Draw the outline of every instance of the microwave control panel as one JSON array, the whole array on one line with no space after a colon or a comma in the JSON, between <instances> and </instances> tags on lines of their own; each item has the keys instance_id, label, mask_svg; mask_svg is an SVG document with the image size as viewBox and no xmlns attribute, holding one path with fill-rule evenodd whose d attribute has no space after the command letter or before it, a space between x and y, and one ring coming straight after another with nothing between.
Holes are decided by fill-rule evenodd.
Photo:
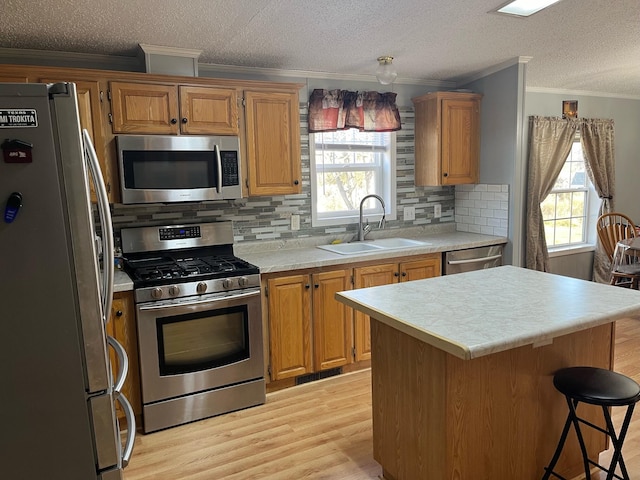
<instances>
[{"instance_id":1,"label":"microwave control panel","mask_svg":"<svg viewBox=\"0 0 640 480\"><path fill-rule=\"evenodd\" d=\"M221 151L222 175L223 182L222 183L222 187L239 185L240 180L239 177L239 166L238 151Z\"/></svg>"}]
</instances>

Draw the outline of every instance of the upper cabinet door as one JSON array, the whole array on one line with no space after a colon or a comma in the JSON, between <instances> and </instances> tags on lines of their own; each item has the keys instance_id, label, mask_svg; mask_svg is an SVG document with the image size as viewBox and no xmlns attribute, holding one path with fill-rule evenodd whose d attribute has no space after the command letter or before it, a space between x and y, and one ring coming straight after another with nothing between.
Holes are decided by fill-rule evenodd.
<instances>
[{"instance_id":1,"label":"upper cabinet door","mask_svg":"<svg viewBox=\"0 0 640 480\"><path fill-rule=\"evenodd\" d=\"M442 99L442 181L443 185L469 184L478 182L479 146L479 99L473 99L457 100L453 99Z\"/></svg>"},{"instance_id":2,"label":"upper cabinet door","mask_svg":"<svg viewBox=\"0 0 640 480\"><path fill-rule=\"evenodd\" d=\"M482 95L473 93L451 92L434 92L412 99L415 107L415 185L420 186L433 186L477 183L479 174L480 139L480 103Z\"/></svg>"},{"instance_id":3,"label":"upper cabinet door","mask_svg":"<svg viewBox=\"0 0 640 480\"><path fill-rule=\"evenodd\" d=\"M93 81L77 80L66 76L64 77L54 77L40 78L39 81L44 83L73 82L76 86L77 99L81 128L87 129L94 146L99 162L110 202L116 201L115 195L117 194L116 181L117 173L114 169L110 168L110 164L107 160L108 156L105 143L105 137L103 131L103 120L101 106L101 87L99 81ZM94 190L93 182L90 181L91 195L92 202L97 202L97 198Z\"/></svg>"},{"instance_id":4,"label":"upper cabinet door","mask_svg":"<svg viewBox=\"0 0 640 480\"><path fill-rule=\"evenodd\" d=\"M24 83L28 82L28 78L26 75L12 74L8 74L0 73L0 82L5 83Z\"/></svg>"},{"instance_id":5,"label":"upper cabinet door","mask_svg":"<svg viewBox=\"0 0 640 480\"><path fill-rule=\"evenodd\" d=\"M301 193L300 126L298 96L298 92L245 91L246 149L247 153L249 196L265 196Z\"/></svg>"},{"instance_id":6,"label":"upper cabinet door","mask_svg":"<svg viewBox=\"0 0 640 480\"><path fill-rule=\"evenodd\" d=\"M185 134L205 134L228 135L238 135L238 98L236 89L228 89L208 87L179 86L180 110L181 114L180 123L181 132Z\"/></svg>"},{"instance_id":7,"label":"upper cabinet door","mask_svg":"<svg viewBox=\"0 0 640 480\"><path fill-rule=\"evenodd\" d=\"M180 128L178 118L178 98L177 87L173 85L134 83L110 82L113 133L138 134L177 134Z\"/></svg>"}]
</instances>

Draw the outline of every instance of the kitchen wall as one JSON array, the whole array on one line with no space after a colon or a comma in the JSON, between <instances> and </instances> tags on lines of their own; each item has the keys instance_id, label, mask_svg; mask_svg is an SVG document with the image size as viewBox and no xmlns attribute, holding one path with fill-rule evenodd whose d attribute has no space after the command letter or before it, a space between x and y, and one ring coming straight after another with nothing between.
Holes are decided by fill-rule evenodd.
<instances>
[{"instance_id":1,"label":"kitchen wall","mask_svg":"<svg viewBox=\"0 0 640 480\"><path fill-rule=\"evenodd\" d=\"M138 206L113 205L113 222L116 233L123 227L229 220L233 221L235 242L280 239L284 240L323 235L347 236L356 234L357 224L327 227L311 227L310 165L307 126L307 106L306 101L300 105L302 180L302 193L298 195L288 195L273 197L255 197L232 201L222 201L182 204ZM414 115L412 107L400 107L402 130L396 132L397 220L388 221L385 230L419 226L425 227L446 224L451 224L453 229L455 192L453 187L415 187L414 182ZM404 206L415 206L416 218L410 222L402 220ZM291 231L290 218L292 214L300 215L300 231ZM442 218L433 218L434 204L442 204Z\"/></svg>"},{"instance_id":2,"label":"kitchen wall","mask_svg":"<svg viewBox=\"0 0 640 480\"><path fill-rule=\"evenodd\" d=\"M505 249L504 258L505 263L524 267L524 254L523 225L524 221L523 206L525 195L525 188L523 184L523 172L526 168L525 157L521 142L522 122L522 107L526 74L526 58L517 58L464 83L464 87L483 94L481 110L481 139L480 182L485 184L509 185L508 193L509 197L508 234L509 241Z\"/></svg>"}]
</instances>

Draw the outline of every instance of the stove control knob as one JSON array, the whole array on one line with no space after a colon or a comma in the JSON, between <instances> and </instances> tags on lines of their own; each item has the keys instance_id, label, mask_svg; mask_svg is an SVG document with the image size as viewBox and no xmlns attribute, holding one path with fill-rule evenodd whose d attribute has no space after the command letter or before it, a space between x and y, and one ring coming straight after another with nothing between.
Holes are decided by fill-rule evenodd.
<instances>
[{"instance_id":1,"label":"stove control knob","mask_svg":"<svg viewBox=\"0 0 640 480\"><path fill-rule=\"evenodd\" d=\"M163 293L161 288L155 287L151 292L151 297L155 299L159 299L162 297Z\"/></svg>"},{"instance_id":2,"label":"stove control knob","mask_svg":"<svg viewBox=\"0 0 640 480\"><path fill-rule=\"evenodd\" d=\"M206 292L207 288L207 284L204 282L199 282L197 285L196 289L197 293L202 294Z\"/></svg>"},{"instance_id":3,"label":"stove control knob","mask_svg":"<svg viewBox=\"0 0 640 480\"><path fill-rule=\"evenodd\" d=\"M241 276L238 280L238 285L241 287L245 287L248 285L249 281L247 277L243 276Z\"/></svg>"},{"instance_id":4,"label":"stove control knob","mask_svg":"<svg viewBox=\"0 0 640 480\"><path fill-rule=\"evenodd\" d=\"M223 288L228 289L232 287L232 280L228 278L227 278L223 280L222 283Z\"/></svg>"},{"instance_id":5,"label":"stove control knob","mask_svg":"<svg viewBox=\"0 0 640 480\"><path fill-rule=\"evenodd\" d=\"M179 293L180 291L178 286L170 286L169 289L169 294L174 297L176 297Z\"/></svg>"}]
</instances>

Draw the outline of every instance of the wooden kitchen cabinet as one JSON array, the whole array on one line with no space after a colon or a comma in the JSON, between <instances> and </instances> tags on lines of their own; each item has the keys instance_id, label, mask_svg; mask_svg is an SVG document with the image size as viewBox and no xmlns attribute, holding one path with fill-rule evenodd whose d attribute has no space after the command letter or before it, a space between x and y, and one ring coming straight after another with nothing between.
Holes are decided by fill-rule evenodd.
<instances>
[{"instance_id":1,"label":"wooden kitchen cabinet","mask_svg":"<svg viewBox=\"0 0 640 480\"><path fill-rule=\"evenodd\" d=\"M303 275L290 275L269 279L267 283L268 291L268 309L270 340L269 344L271 380L279 380L343 366L352 362L352 310L334 298L336 292L351 289L351 268Z\"/></svg>"},{"instance_id":2,"label":"wooden kitchen cabinet","mask_svg":"<svg viewBox=\"0 0 640 480\"><path fill-rule=\"evenodd\" d=\"M0 72L0 83L24 83L28 82L28 76L26 75L7 73L2 72L1 74Z\"/></svg>"},{"instance_id":3,"label":"wooden kitchen cabinet","mask_svg":"<svg viewBox=\"0 0 640 480\"><path fill-rule=\"evenodd\" d=\"M191 86L171 84L157 84L111 81L110 92L113 133L134 134L186 134L209 135L238 135L239 130L237 89L233 88L223 88L204 86Z\"/></svg>"},{"instance_id":4,"label":"wooden kitchen cabinet","mask_svg":"<svg viewBox=\"0 0 640 480\"><path fill-rule=\"evenodd\" d=\"M351 289L352 269L345 269L312 274L313 293L312 298L312 319L313 333L314 371L320 371L340 367L352 363L353 357L352 351L353 345L352 324L353 310L335 299L335 293Z\"/></svg>"},{"instance_id":5,"label":"wooden kitchen cabinet","mask_svg":"<svg viewBox=\"0 0 640 480\"><path fill-rule=\"evenodd\" d=\"M76 84L78 106L81 128L86 129L89 133L97 155L110 203L117 200L117 170L112 162L108 162L109 155L105 143L105 136L103 130L103 120L102 103L104 95L103 85L98 81L89 81L80 79L71 74L67 74L57 77L51 76L39 78L38 81L43 83L72 82ZM90 181L91 197L93 202L97 201L93 183Z\"/></svg>"},{"instance_id":6,"label":"wooden kitchen cabinet","mask_svg":"<svg viewBox=\"0 0 640 480\"><path fill-rule=\"evenodd\" d=\"M422 259L359 267L354 268L354 288L364 288L378 286L407 281L436 277L441 275L441 259L440 254L430 254ZM354 331L355 361L367 360L371 358L371 342L370 317L364 313L356 311L354 315Z\"/></svg>"},{"instance_id":7,"label":"wooden kitchen cabinet","mask_svg":"<svg viewBox=\"0 0 640 480\"><path fill-rule=\"evenodd\" d=\"M248 196L269 196L301 193L300 125L298 91L283 92L250 90L244 90L245 114L245 134L248 171Z\"/></svg>"},{"instance_id":8,"label":"wooden kitchen cabinet","mask_svg":"<svg viewBox=\"0 0 640 480\"><path fill-rule=\"evenodd\" d=\"M412 99L415 110L415 185L420 186L430 186L468 184L478 183L480 147L480 108L481 94L457 92L434 92Z\"/></svg>"},{"instance_id":9,"label":"wooden kitchen cabinet","mask_svg":"<svg viewBox=\"0 0 640 480\"><path fill-rule=\"evenodd\" d=\"M114 294L111 311L111 318L106 327L107 333L118 341L124 348L128 355L129 365L128 374L123 389L124 394L130 402L138 419L142 413L140 384L139 363L136 323L133 296L132 292L120 292ZM119 371L120 367L117 357L113 349L109 348L112 368L114 375ZM117 414L119 419L124 419L124 413L118 403Z\"/></svg>"},{"instance_id":10,"label":"wooden kitchen cabinet","mask_svg":"<svg viewBox=\"0 0 640 480\"><path fill-rule=\"evenodd\" d=\"M267 283L269 330L269 356L271 380L279 380L306 374L312 372L311 337L311 287L309 275L292 275L269 279Z\"/></svg>"}]
</instances>

